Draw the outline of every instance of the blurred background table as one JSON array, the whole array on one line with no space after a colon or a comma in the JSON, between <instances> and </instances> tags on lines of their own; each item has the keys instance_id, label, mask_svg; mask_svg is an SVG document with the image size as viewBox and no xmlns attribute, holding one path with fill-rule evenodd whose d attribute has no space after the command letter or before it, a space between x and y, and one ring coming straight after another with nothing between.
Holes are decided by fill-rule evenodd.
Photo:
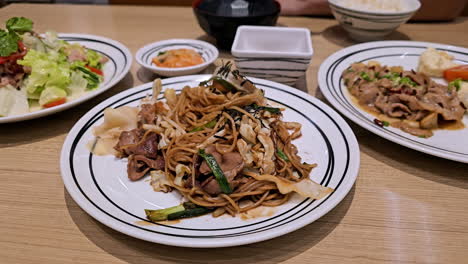
<instances>
[{"instance_id":1,"label":"blurred background table","mask_svg":"<svg viewBox=\"0 0 468 264\"><path fill-rule=\"evenodd\" d=\"M121 91L151 80L154 76L142 71L135 62L130 73L113 89L79 106L52 116L24 122L0 125L0 263L178 263L353 263L414 262L437 263L467 263L468 256L468 165L437 158L408 149L380 138L352 124L361 148L361 169L357 182L349 194L333 211L307 227L273 240L239 247L219 249L188 249L165 246L138 240L119 233L97 222L78 207L64 188L59 171L60 150L67 133L78 119L99 102ZM190 7L106 6L40 5L14 4L0 9L0 25L11 16L24 16L32 19L38 32L50 29L60 32L96 34L118 40L129 47L132 53L147 43L170 38L188 38L210 40L199 27ZM317 71L322 61L332 53L353 43L332 18L280 17L279 26L306 27L311 31L315 53L306 77L298 86L312 95L324 100L317 86ZM387 39L440 42L464 47L468 46L468 17L459 17L455 21L443 23L414 23L403 25ZM220 57L228 60L231 54L223 52Z\"/></svg>"}]
</instances>

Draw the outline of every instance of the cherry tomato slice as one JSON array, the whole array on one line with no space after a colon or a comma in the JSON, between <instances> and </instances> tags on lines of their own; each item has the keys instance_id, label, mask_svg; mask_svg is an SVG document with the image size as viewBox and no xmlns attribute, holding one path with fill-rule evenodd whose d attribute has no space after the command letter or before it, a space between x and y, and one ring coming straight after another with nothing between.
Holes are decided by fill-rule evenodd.
<instances>
[{"instance_id":1,"label":"cherry tomato slice","mask_svg":"<svg viewBox=\"0 0 468 264\"><path fill-rule=\"evenodd\" d=\"M449 82L454 80L460 78L463 80L468 81L468 65L463 65L448 69L444 71L444 78Z\"/></svg>"},{"instance_id":2,"label":"cherry tomato slice","mask_svg":"<svg viewBox=\"0 0 468 264\"><path fill-rule=\"evenodd\" d=\"M103 72L100 70L96 68L86 65L85 67L92 71L93 72L99 75L103 76Z\"/></svg>"},{"instance_id":3,"label":"cherry tomato slice","mask_svg":"<svg viewBox=\"0 0 468 264\"><path fill-rule=\"evenodd\" d=\"M48 108L60 105L66 102L66 98L61 98L59 99L54 101L43 105L43 107Z\"/></svg>"}]
</instances>

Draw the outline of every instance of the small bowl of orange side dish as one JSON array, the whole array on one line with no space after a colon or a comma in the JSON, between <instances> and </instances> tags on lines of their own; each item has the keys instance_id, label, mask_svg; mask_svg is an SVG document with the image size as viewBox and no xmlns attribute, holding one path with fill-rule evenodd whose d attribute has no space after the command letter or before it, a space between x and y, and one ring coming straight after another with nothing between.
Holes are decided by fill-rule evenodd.
<instances>
[{"instance_id":1,"label":"small bowl of orange side dish","mask_svg":"<svg viewBox=\"0 0 468 264\"><path fill-rule=\"evenodd\" d=\"M138 50L136 54L136 61L143 67L159 75L169 77L193 74L197 73L203 70L216 60L219 54L217 48L209 43L200 40L184 39L170 39L149 44Z\"/></svg>"}]
</instances>

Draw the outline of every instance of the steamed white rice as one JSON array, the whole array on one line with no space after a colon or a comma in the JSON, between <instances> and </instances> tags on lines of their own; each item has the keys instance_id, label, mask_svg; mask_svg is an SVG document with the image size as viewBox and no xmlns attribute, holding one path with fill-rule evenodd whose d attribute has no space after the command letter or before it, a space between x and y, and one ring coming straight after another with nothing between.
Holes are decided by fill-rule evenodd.
<instances>
[{"instance_id":1,"label":"steamed white rice","mask_svg":"<svg viewBox=\"0 0 468 264\"><path fill-rule=\"evenodd\" d=\"M341 4L345 7L367 11L377 11L396 12L400 12L406 10L405 5L402 0L342 0Z\"/></svg>"}]
</instances>

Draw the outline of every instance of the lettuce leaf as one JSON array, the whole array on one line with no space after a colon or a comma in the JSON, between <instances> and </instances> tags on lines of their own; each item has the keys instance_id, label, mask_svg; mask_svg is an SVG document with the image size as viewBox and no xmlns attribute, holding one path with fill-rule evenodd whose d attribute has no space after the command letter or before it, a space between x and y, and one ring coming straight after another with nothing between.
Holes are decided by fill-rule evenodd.
<instances>
[{"instance_id":1,"label":"lettuce leaf","mask_svg":"<svg viewBox=\"0 0 468 264\"><path fill-rule=\"evenodd\" d=\"M88 48L86 52L88 64L89 66L94 68L101 69L102 67L100 61L102 58L102 56L100 54L93 50L89 49Z\"/></svg>"},{"instance_id":2,"label":"lettuce leaf","mask_svg":"<svg viewBox=\"0 0 468 264\"><path fill-rule=\"evenodd\" d=\"M26 91L31 95L44 92L40 90L45 90L49 87L53 87L61 89L65 92L71 81L70 76L71 72L65 56L57 52L52 52L46 53L33 50L29 50L25 57L21 60L18 61L18 64L31 67L31 72L26 83Z\"/></svg>"}]
</instances>

